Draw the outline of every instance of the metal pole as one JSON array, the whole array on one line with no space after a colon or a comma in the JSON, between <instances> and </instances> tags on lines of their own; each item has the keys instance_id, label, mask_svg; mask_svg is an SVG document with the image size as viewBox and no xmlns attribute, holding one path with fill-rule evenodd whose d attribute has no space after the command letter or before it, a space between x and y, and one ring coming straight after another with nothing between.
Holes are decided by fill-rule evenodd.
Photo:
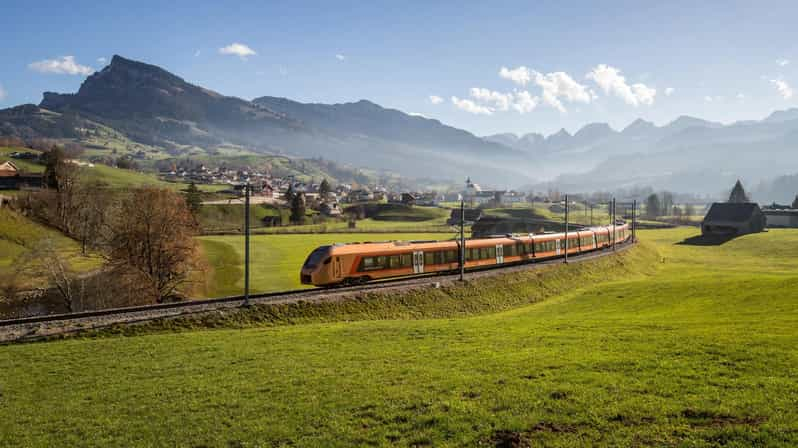
<instances>
[{"instance_id":1,"label":"metal pole","mask_svg":"<svg viewBox=\"0 0 798 448\"><path fill-rule=\"evenodd\" d=\"M464 204L464 200L461 200L460 215L460 259L459 280L462 281L464 280L465 254L465 249L464 226L465 219Z\"/></svg>"},{"instance_id":2,"label":"metal pole","mask_svg":"<svg viewBox=\"0 0 798 448\"><path fill-rule=\"evenodd\" d=\"M568 200L568 196L566 193L565 198L565 248L564 263L568 263L568 217L569 219L568 213L569 209L568 204L569 204Z\"/></svg>"},{"instance_id":3,"label":"metal pole","mask_svg":"<svg viewBox=\"0 0 798 448\"><path fill-rule=\"evenodd\" d=\"M636 200L637 199L633 200L632 223L632 242L636 242Z\"/></svg>"},{"instance_id":4,"label":"metal pole","mask_svg":"<svg viewBox=\"0 0 798 448\"><path fill-rule=\"evenodd\" d=\"M587 223L588 215L588 202L586 199L584 202L584 206L585 220L583 224L584 225L588 224Z\"/></svg>"},{"instance_id":5,"label":"metal pole","mask_svg":"<svg viewBox=\"0 0 798 448\"><path fill-rule=\"evenodd\" d=\"M615 233L615 224L617 221L616 219L617 217L615 213L615 198L612 198L612 250L615 250L615 244L617 236Z\"/></svg>"},{"instance_id":6,"label":"metal pole","mask_svg":"<svg viewBox=\"0 0 798 448\"><path fill-rule=\"evenodd\" d=\"M593 226L593 205L591 202L590 207L590 225Z\"/></svg>"},{"instance_id":7,"label":"metal pole","mask_svg":"<svg viewBox=\"0 0 798 448\"><path fill-rule=\"evenodd\" d=\"M250 306L249 294L250 284L250 191L251 187L248 182L245 186L245 264L244 287L244 306Z\"/></svg>"}]
</instances>

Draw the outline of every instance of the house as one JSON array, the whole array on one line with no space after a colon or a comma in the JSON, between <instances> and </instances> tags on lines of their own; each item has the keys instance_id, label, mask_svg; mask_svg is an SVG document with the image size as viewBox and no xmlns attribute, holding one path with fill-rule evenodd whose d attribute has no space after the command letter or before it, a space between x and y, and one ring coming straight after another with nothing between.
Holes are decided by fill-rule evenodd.
<instances>
[{"instance_id":1,"label":"house","mask_svg":"<svg viewBox=\"0 0 798 448\"><path fill-rule=\"evenodd\" d=\"M480 219L482 215L482 210L475 208L464 208L463 211L464 216L464 220L466 224L472 224ZM446 223L449 225L459 225L461 218L461 210L458 208L456 208L451 210L450 216Z\"/></svg>"},{"instance_id":2,"label":"house","mask_svg":"<svg viewBox=\"0 0 798 448\"><path fill-rule=\"evenodd\" d=\"M0 164L0 189L18 189L22 187L41 187L42 183L42 174L21 173L13 162L7 161Z\"/></svg>"},{"instance_id":3,"label":"house","mask_svg":"<svg viewBox=\"0 0 798 448\"><path fill-rule=\"evenodd\" d=\"M365 189L357 189L349 192L348 196L349 202L364 202L373 200L374 198L373 194L369 191Z\"/></svg>"},{"instance_id":4,"label":"house","mask_svg":"<svg viewBox=\"0 0 798 448\"><path fill-rule=\"evenodd\" d=\"M402 193L401 196L401 203L405 205L411 206L416 204L417 199L415 194L410 193Z\"/></svg>"},{"instance_id":5,"label":"house","mask_svg":"<svg viewBox=\"0 0 798 448\"><path fill-rule=\"evenodd\" d=\"M320 205L319 210L321 213L327 216L339 216L343 213L337 202L325 202Z\"/></svg>"},{"instance_id":6,"label":"house","mask_svg":"<svg viewBox=\"0 0 798 448\"><path fill-rule=\"evenodd\" d=\"M16 165L11 161L7 161L0 164L0 177L15 177L19 175L19 171Z\"/></svg>"},{"instance_id":7,"label":"house","mask_svg":"<svg viewBox=\"0 0 798 448\"><path fill-rule=\"evenodd\" d=\"M767 227L772 228L798 228L798 209L788 208L781 208L777 209L773 208L767 208L762 211L766 218Z\"/></svg>"},{"instance_id":8,"label":"house","mask_svg":"<svg viewBox=\"0 0 798 448\"><path fill-rule=\"evenodd\" d=\"M731 236L764 231L766 223L766 218L757 203L713 203L701 224L702 235L724 235Z\"/></svg>"}]
</instances>

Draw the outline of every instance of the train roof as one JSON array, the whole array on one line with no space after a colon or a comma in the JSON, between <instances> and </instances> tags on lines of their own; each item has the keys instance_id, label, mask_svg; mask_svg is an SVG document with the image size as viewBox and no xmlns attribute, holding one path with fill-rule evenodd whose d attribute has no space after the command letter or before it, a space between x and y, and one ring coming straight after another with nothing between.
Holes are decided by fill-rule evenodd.
<instances>
[{"instance_id":1,"label":"train roof","mask_svg":"<svg viewBox=\"0 0 798 448\"><path fill-rule=\"evenodd\" d=\"M361 253L365 250L383 252L393 252L402 253L412 246L412 250L443 250L457 247L457 238L447 240L434 240L386 241L347 243L337 243L332 245L334 253L338 255L356 254ZM473 239L466 239L466 247L480 247L498 244L511 244L519 242L527 242L531 240L546 241L563 238L564 232L556 233L508 235ZM580 230L569 231L569 237L580 237L584 234L596 232L605 233L609 231L611 226L584 228Z\"/></svg>"}]
</instances>

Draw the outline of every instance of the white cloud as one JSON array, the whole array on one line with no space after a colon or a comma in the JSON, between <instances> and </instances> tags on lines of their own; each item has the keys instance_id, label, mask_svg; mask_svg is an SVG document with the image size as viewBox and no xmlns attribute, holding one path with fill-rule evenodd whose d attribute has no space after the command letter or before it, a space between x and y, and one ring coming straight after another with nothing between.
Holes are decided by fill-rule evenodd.
<instances>
[{"instance_id":1,"label":"white cloud","mask_svg":"<svg viewBox=\"0 0 798 448\"><path fill-rule=\"evenodd\" d=\"M421 113L415 112L412 112L408 113L408 115L416 117L425 118L425 119L428 118L427 116Z\"/></svg>"},{"instance_id":2,"label":"white cloud","mask_svg":"<svg viewBox=\"0 0 798 448\"><path fill-rule=\"evenodd\" d=\"M466 99L461 99L453 95L451 98L452 103L458 108L465 111L473 114L482 115L491 115L493 114L492 110L487 107L481 106L470 100Z\"/></svg>"},{"instance_id":3,"label":"white cloud","mask_svg":"<svg viewBox=\"0 0 798 448\"><path fill-rule=\"evenodd\" d=\"M7 93L5 89L3 87L1 83L0 86L0 101L2 101L6 99L7 97Z\"/></svg>"},{"instance_id":4,"label":"white cloud","mask_svg":"<svg viewBox=\"0 0 798 448\"><path fill-rule=\"evenodd\" d=\"M499 74L500 77L506 79L510 80L522 86L526 86L530 82L532 78L532 71L524 66L520 66L514 69L509 69L505 67L501 67Z\"/></svg>"},{"instance_id":5,"label":"white cloud","mask_svg":"<svg viewBox=\"0 0 798 448\"><path fill-rule=\"evenodd\" d=\"M705 102L713 102L713 97L711 96L705 96L704 99Z\"/></svg>"},{"instance_id":6,"label":"white cloud","mask_svg":"<svg viewBox=\"0 0 798 448\"><path fill-rule=\"evenodd\" d=\"M194 52L194 57L199 57L201 54L201 49L200 51L199 49Z\"/></svg>"},{"instance_id":7,"label":"white cloud","mask_svg":"<svg viewBox=\"0 0 798 448\"><path fill-rule=\"evenodd\" d=\"M675 91L676 90L672 87L669 87L664 89L664 94L667 96L671 96Z\"/></svg>"},{"instance_id":8,"label":"white cloud","mask_svg":"<svg viewBox=\"0 0 798 448\"><path fill-rule=\"evenodd\" d=\"M787 59L779 59L776 61L777 65L778 65L783 67L789 64L791 62Z\"/></svg>"},{"instance_id":9,"label":"white cloud","mask_svg":"<svg viewBox=\"0 0 798 448\"><path fill-rule=\"evenodd\" d=\"M428 98L430 103L434 105L436 105L440 104L445 100L441 97L436 95L430 95Z\"/></svg>"},{"instance_id":10,"label":"white cloud","mask_svg":"<svg viewBox=\"0 0 798 448\"><path fill-rule=\"evenodd\" d=\"M617 68L604 64L599 64L590 72L585 77L594 81L607 94L614 94L629 104L636 107L642 104L649 105L653 104L656 94L656 89L647 86L641 83L636 83L632 85L628 85L625 78Z\"/></svg>"},{"instance_id":11,"label":"white cloud","mask_svg":"<svg viewBox=\"0 0 798 448\"><path fill-rule=\"evenodd\" d=\"M470 88L470 96L481 103L491 105L495 109L502 111L506 111L508 110L513 99L513 95L510 93L506 94L483 88Z\"/></svg>"},{"instance_id":12,"label":"white cloud","mask_svg":"<svg viewBox=\"0 0 798 448\"><path fill-rule=\"evenodd\" d=\"M107 61L108 60L104 57L100 57L96 59L99 64L105 64Z\"/></svg>"},{"instance_id":13,"label":"white cloud","mask_svg":"<svg viewBox=\"0 0 798 448\"><path fill-rule=\"evenodd\" d=\"M81 65L76 62L74 56L64 56L58 59L48 59L31 63L28 67L32 70L42 73L58 74L79 75L87 76L94 72L94 69L88 66Z\"/></svg>"},{"instance_id":14,"label":"white cloud","mask_svg":"<svg viewBox=\"0 0 798 448\"><path fill-rule=\"evenodd\" d=\"M781 96L786 100L790 99L794 96L794 91L792 87L785 81L780 79L773 79L769 81L774 85Z\"/></svg>"},{"instance_id":15,"label":"white cloud","mask_svg":"<svg viewBox=\"0 0 798 448\"><path fill-rule=\"evenodd\" d=\"M257 53L247 45L235 42L227 46L219 48L218 52L223 55L233 55L237 56L243 60L246 60L247 57L257 55Z\"/></svg>"},{"instance_id":16,"label":"white cloud","mask_svg":"<svg viewBox=\"0 0 798 448\"><path fill-rule=\"evenodd\" d=\"M575 102L590 103L594 98L587 87L578 83L566 73L562 72L556 72L544 74L533 71L532 73L535 83L542 88L542 98L545 103L565 114L566 110L559 98L563 98L570 102Z\"/></svg>"},{"instance_id":17,"label":"white cloud","mask_svg":"<svg viewBox=\"0 0 798 448\"><path fill-rule=\"evenodd\" d=\"M281 76L287 76L288 72L288 68L282 65L279 65L278 67L278 71Z\"/></svg>"},{"instance_id":18,"label":"white cloud","mask_svg":"<svg viewBox=\"0 0 798 448\"><path fill-rule=\"evenodd\" d=\"M524 114L533 111L537 106L539 102L539 98L531 95L528 91L521 91L515 93L514 97L514 102L511 107L517 111L521 114Z\"/></svg>"},{"instance_id":19,"label":"white cloud","mask_svg":"<svg viewBox=\"0 0 798 448\"><path fill-rule=\"evenodd\" d=\"M342 54L337 54L336 53L335 58L340 61L344 61L346 58L346 56Z\"/></svg>"},{"instance_id":20,"label":"white cloud","mask_svg":"<svg viewBox=\"0 0 798 448\"><path fill-rule=\"evenodd\" d=\"M745 95L741 92L736 95L736 98L741 101L745 99Z\"/></svg>"}]
</instances>

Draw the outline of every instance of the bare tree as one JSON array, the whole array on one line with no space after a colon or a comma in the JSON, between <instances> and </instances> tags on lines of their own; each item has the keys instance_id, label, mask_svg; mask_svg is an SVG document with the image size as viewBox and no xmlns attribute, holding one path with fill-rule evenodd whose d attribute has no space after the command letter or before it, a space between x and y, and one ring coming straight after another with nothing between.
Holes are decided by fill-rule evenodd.
<instances>
[{"instance_id":1,"label":"bare tree","mask_svg":"<svg viewBox=\"0 0 798 448\"><path fill-rule=\"evenodd\" d=\"M189 210L183 197L173 191L149 187L145 187L135 190L120 202L119 207L110 225L110 239L108 245L108 259L113 270L129 271L138 276L152 291L158 301L173 297L179 288L186 283L196 262L197 254L196 244L193 238L196 232L196 222Z\"/></svg>"},{"instance_id":2,"label":"bare tree","mask_svg":"<svg viewBox=\"0 0 798 448\"><path fill-rule=\"evenodd\" d=\"M23 257L22 264L30 275L44 279L57 293L67 311L71 312L75 311L81 300L81 291L76 277L69 267L68 263L51 238L45 238L39 242L28 252Z\"/></svg>"}]
</instances>

